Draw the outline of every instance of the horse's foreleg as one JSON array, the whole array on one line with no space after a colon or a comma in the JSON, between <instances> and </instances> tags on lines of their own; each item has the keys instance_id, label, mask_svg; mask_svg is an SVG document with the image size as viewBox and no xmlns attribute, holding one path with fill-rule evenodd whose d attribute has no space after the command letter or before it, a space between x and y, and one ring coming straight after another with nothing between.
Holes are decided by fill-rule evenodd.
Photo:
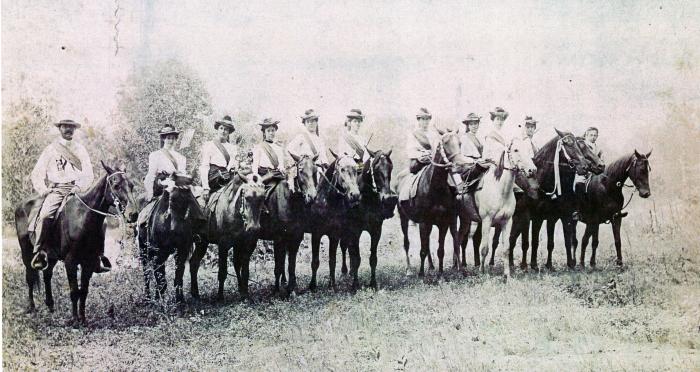
<instances>
[{"instance_id":1,"label":"horse's foreleg","mask_svg":"<svg viewBox=\"0 0 700 372\"><path fill-rule=\"evenodd\" d=\"M351 287L353 291L357 290L360 287L358 274L361 261L361 258L359 250L359 235L353 234L349 234L349 244L348 244L350 259L350 274L352 277L352 285Z\"/></svg>"},{"instance_id":2,"label":"horse's foreleg","mask_svg":"<svg viewBox=\"0 0 700 372\"><path fill-rule=\"evenodd\" d=\"M621 239L620 234L622 218L618 215L611 220L611 223L616 251L617 256L616 263L618 266L622 266L623 262L621 248Z\"/></svg>"},{"instance_id":3,"label":"horse's foreleg","mask_svg":"<svg viewBox=\"0 0 700 372\"><path fill-rule=\"evenodd\" d=\"M516 226L514 222L514 227L511 231L511 235L509 241L509 248L512 254L517 241L518 235L521 235L521 245L522 255L521 262L520 266L522 270L527 270L527 253L529 246L529 220L526 219L525 221L520 221Z\"/></svg>"},{"instance_id":4,"label":"horse's foreleg","mask_svg":"<svg viewBox=\"0 0 700 372\"><path fill-rule=\"evenodd\" d=\"M273 241L274 247L274 268L275 284L274 291L279 293L280 287L280 282L282 277L284 273L285 265L285 261L287 250L286 243L287 245L287 240L285 237L281 237Z\"/></svg>"},{"instance_id":5,"label":"horse's foreleg","mask_svg":"<svg viewBox=\"0 0 700 372\"><path fill-rule=\"evenodd\" d=\"M443 274L444 245L445 239L448 230L448 226L442 224L438 226L438 253L439 269L439 274Z\"/></svg>"},{"instance_id":6,"label":"horse's foreleg","mask_svg":"<svg viewBox=\"0 0 700 372\"><path fill-rule=\"evenodd\" d=\"M288 246L288 274L289 280L287 286L287 292L291 294L295 290L296 286L296 262L298 251L300 244L303 239L303 233L297 238L293 239Z\"/></svg>"},{"instance_id":7,"label":"horse's foreleg","mask_svg":"<svg viewBox=\"0 0 700 372\"><path fill-rule=\"evenodd\" d=\"M36 309L33 293L35 285L39 285L39 275L37 271L33 269L29 266L25 265L25 278L28 288L28 304L27 313L33 313Z\"/></svg>"},{"instance_id":8,"label":"horse's foreleg","mask_svg":"<svg viewBox=\"0 0 700 372\"><path fill-rule=\"evenodd\" d=\"M596 266L596 253L599 242L599 227L601 227L597 224L592 225L592 251L590 263L591 266L594 267Z\"/></svg>"},{"instance_id":9,"label":"horse's foreleg","mask_svg":"<svg viewBox=\"0 0 700 372\"><path fill-rule=\"evenodd\" d=\"M85 308L87 296L89 291L89 285L91 277L94 272L82 269L81 270L81 282L80 286L79 309L79 320L84 323L86 322Z\"/></svg>"},{"instance_id":10,"label":"horse's foreleg","mask_svg":"<svg viewBox=\"0 0 700 372\"><path fill-rule=\"evenodd\" d=\"M474 232L472 239L473 249L474 253L475 267L480 267L481 263L481 258L479 248L480 250L482 239L482 222L479 222ZM485 230L488 232L488 228Z\"/></svg>"},{"instance_id":11,"label":"horse's foreleg","mask_svg":"<svg viewBox=\"0 0 700 372\"><path fill-rule=\"evenodd\" d=\"M538 254L539 238L539 234L543 220L538 218L532 220L531 239L531 260L530 265L531 269L535 270L535 271L539 270L538 265Z\"/></svg>"},{"instance_id":12,"label":"horse's foreleg","mask_svg":"<svg viewBox=\"0 0 700 372\"><path fill-rule=\"evenodd\" d=\"M428 223L419 223L419 229L421 244L420 259L421 257L421 264L419 272L419 276L424 276L424 265L426 257L429 257L430 253L429 246L429 242L430 234L432 230L432 225Z\"/></svg>"},{"instance_id":13,"label":"horse's foreleg","mask_svg":"<svg viewBox=\"0 0 700 372\"><path fill-rule=\"evenodd\" d=\"M490 228L492 224L491 218L487 215L486 217L482 216L481 229L481 237L480 244L481 242L480 250L481 260L480 264L481 272L485 274L485 266L486 258L489 252L489 236Z\"/></svg>"},{"instance_id":14,"label":"horse's foreleg","mask_svg":"<svg viewBox=\"0 0 700 372\"><path fill-rule=\"evenodd\" d=\"M165 265L167 257L160 257L160 255L155 258L153 262L154 268L154 274L156 285L156 293L158 301L164 301L166 293L167 287Z\"/></svg>"},{"instance_id":15,"label":"horse's foreleg","mask_svg":"<svg viewBox=\"0 0 700 372\"><path fill-rule=\"evenodd\" d=\"M371 271L370 287L376 290L377 289L376 272L376 268L378 260L377 255L378 244L380 240L382 232L382 222L377 222L371 226L370 231L371 242L370 251L370 256L369 260ZM358 242L358 248L359 246L359 240Z\"/></svg>"},{"instance_id":16,"label":"horse's foreleg","mask_svg":"<svg viewBox=\"0 0 700 372\"><path fill-rule=\"evenodd\" d=\"M551 219L546 221L547 243L547 251L548 251L546 264L545 266L550 270L554 270L552 260L552 254L554 247L554 233L557 220ZM564 233L564 234L566 238L566 233Z\"/></svg>"},{"instance_id":17,"label":"horse's foreleg","mask_svg":"<svg viewBox=\"0 0 700 372\"><path fill-rule=\"evenodd\" d=\"M570 237L571 247L571 255L575 266L576 252L578 247L577 230L577 221L572 219L571 226L571 233Z\"/></svg>"},{"instance_id":18,"label":"horse's foreleg","mask_svg":"<svg viewBox=\"0 0 700 372\"><path fill-rule=\"evenodd\" d=\"M492 251L489 263L490 267L495 265L495 256L497 247L498 247L501 236L501 229L502 229L500 225L496 225L494 228L494 235L492 241Z\"/></svg>"},{"instance_id":19,"label":"horse's foreleg","mask_svg":"<svg viewBox=\"0 0 700 372\"><path fill-rule=\"evenodd\" d=\"M457 218L456 216L451 222L449 226L449 230L452 238L453 246L453 268L459 271L461 270L460 251L460 243L457 224Z\"/></svg>"},{"instance_id":20,"label":"horse's foreleg","mask_svg":"<svg viewBox=\"0 0 700 372\"><path fill-rule=\"evenodd\" d=\"M569 216L565 216L562 220L563 229L564 233L564 240L567 259L567 267L571 269L575 268L576 261L572 253L572 238L574 234L573 227L574 220Z\"/></svg>"},{"instance_id":21,"label":"horse's foreleg","mask_svg":"<svg viewBox=\"0 0 700 372\"><path fill-rule=\"evenodd\" d=\"M511 268L514 264L513 261L512 250L503 248L503 256L504 276L506 280L510 277L511 273ZM503 229L501 239L502 243L505 243L506 239L509 241L509 239L512 227L512 216L511 218L507 218L506 222L502 225Z\"/></svg>"},{"instance_id":22,"label":"horse's foreleg","mask_svg":"<svg viewBox=\"0 0 700 372\"><path fill-rule=\"evenodd\" d=\"M146 300L151 300L150 287L151 275L155 274L154 273L154 267L153 263L152 258L149 253L147 243L142 239L142 234L138 234L139 256L143 272L144 282L144 293Z\"/></svg>"},{"instance_id":23,"label":"horse's foreleg","mask_svg":"<svg viewBox=\"0 0 700 372\"><path fill-rule=\"evenodd\" d=\"M206 252L208 246L208 242L202 239L195 243L195 249L190 259L189 267L190 271L191 287L191 294L194 300L198 300L200 296L198 288L198 271L202 260Z\"/></svg>"},{"instance_id":24,"label":"horse's foreleg","mask_svg":"<svg viewBox=\"0 0 700 372\"><path fill-rule=\"evenodd\" d=\"M236 265L240 267L239 280L239 292L243 299L248 299L249 293L249 277L250 275L249 270L250 258L255 247L255 243L247 242L241 246L240 254L234 255L234 259L238 260L238 264Z\"/></svg>"},{"instance_id":25,"label":"horse's foreleg","mask_svg":"<svg viewBox=\"0 0 700 372\"><path fill-rule=\"evenodd\" d=\"M54 301L52 291L52 281L53 271L55 266L57 262L56 260L49 260L47 268L43 272L44 285L45 293L45 303L48 308L49 312L54 312Z\"/></svg>"},{"instance_id":26,"label":"horse's foreleg","mask_svg":"<svg viewBox=\"0 0 700 372\"><path fill-rule=\"evenodd\" d=\"M400 220L403 237L404 248L406 257L406 274L407 276L411 274L410 263L409 252L410 242L408 236L408 228L409 220L404 214L400 212Z\"/></svg>"},{"instance_id":27,"label":"horse's foreleg","mask_svg":"<svg viewBox=\"0 0 700 372\"><path fill-rule=\"evenodd\" d=\"M581 243L580 260L580 264L583 269L585 266L585 254L590 238L592 234L592 224L587 224L582 237Z\"/></svg>"},{"instance_id":28,"label":"horse's foreleg","mask_svg":"<svg viewBox=\"0 0 700 372\"><path fill-rule=\"evenodd\" d=\"M72 307L72 316L73 320L78 320L78 302L80 294L77 277L77 266L71 264L66 266L66 274L70 290L70 296Z\"/></svg>"},{"instance_id":29,"label":"horse's foreleg","mask_svg":"<svg viewBox=\"0 0 700 372\"><path fill-rule=\"evenodd\" d=\"M348 272L348 268L346 262L346 257L348 249L348 245L342 241L341 240L340 245L342 255L342 259L341 274L345 276Z\"/></svg>"},{"instance_id":30,"label":"horse's foreleg","mask_svg":"<svg viewBox=\"0 0 700 372\"><path fill-rule=\"evenodd\" d=\"M317 271L320 264L319 254L320 246L320 242L322 235L319 233L312 233L312 260L311 264L312 272L312 276L311 280L309 284L309 289L313 291L317 289Z\"/></svg>"},{"instance_id":31,"label":"horse's foreleg","mask_svg":"<svg viewBox=\"0 0 700 372\"><path fill-rule=\"evenodd\" d=\"M221 242L218 246L218 289L217 296L218 300L223 300L224 296L224 289L225 283L228 273L228 258L229 244ZM234 247L234 258L237 251L244 247ZM238 269L234 259L234 267L235 267L237 276L239 276Z\"/></svg>"},{"instance_id":32,"label":"horse's foreleg","mask_svg":"<svg viewBox=\"0 0 700 372\"><path fill-rule=\"evenodd\" d=\"M174 279L175 295L177 302L184 302L183 283L183 278L185 269L185 265L189 254L189 247L185 246L186 247L180 247L176 250L175 259L176 266Z\"/></svg>"},{"instance_id":33,"label":"horse's foreleg","mask_svg":"<svg viewBox=\"0 0 700 372\"><path fill-rule=\"evenodd\" d=\"M330 237L329 235L329 286L332 290L336 287L335 274L335 270L337 257L337 251L338 244L339 242L343 256L343 266L345 266L345 254L347 250L347 246L349 243L347 238L344 238L338 242L338 238ZM344 267L346 271L346 273L348 268Z\"/></svg>"},{"instance_id":34,"label":"horse's foreleg","mask_svg":"<svg viewBox=\"0 0 700 372\"><path fill-rule=\"evenodd\" d=\"M470 230L471 226L471 221L464 219L460 218L458 236L457 241L458 239L461 249L461 261L462 267L466 268L467 264L466 257L466 248L468 243Z\"/></svg>"}]
</instances>

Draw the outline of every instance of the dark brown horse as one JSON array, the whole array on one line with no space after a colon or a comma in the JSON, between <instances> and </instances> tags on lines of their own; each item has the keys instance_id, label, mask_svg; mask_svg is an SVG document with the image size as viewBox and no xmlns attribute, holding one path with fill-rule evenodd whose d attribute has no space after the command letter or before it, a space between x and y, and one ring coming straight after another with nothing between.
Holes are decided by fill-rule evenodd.
<instances>
[{"instance_id":1,"label":"dark brown horse","mask_svg":"<svg viewBox=\"0 0 700 372\"><path fill-rule=\"evenodd\" d=\"M342 273L347 273L346 258L346 252L349 247L358 246L356 250L359 254L359 238L363 230L370 234L371 241L370 250L370 262L371 274L370 287L377 289L376 275L377 257L377 248L382 232L382 227L384 220L393 217L398 198L395 192L390 188L393 165L390 157L391 150L385 153L381 150L373 151L367 150L370 157L363 165L362 171L359 176L358 183L361 195L361 201L358 207L351 210L347 228L357 231L350 235L358 239L358 241L349 242L344 240L340 241L342 253ZM329 262L331 285L335 283L335 254L331 254ZM357 275L357 267L354 271L353 283L359 282ZM361 258L358 257L354 262L359 266Z\"/></svg>"},{"instance_id":2,"label":"dark brown horse","mask_svg":"<svg viewBox=\"0 0 700 372\"><path fill-rule=\"evenodd\" d=\"M599 224L609 222L612 228L617 257L616 264L622 266L622 258L620 232L623 215L622 210L626 207L622 191L628 178L632 180L633 186L642 198L648 198L651 194L649 183L649 159L651 152L644 155L635 151L631 154L621 157L611 163L603 174L592 176L589 183L585 185L586 191L580 203L580 215L582 222L586 223L586 228L582 240L580 264L584 268L585 251L590 238L592 238L592 252L590 262L591 267L596 265L596 251L598 243ZM574 230L573 243L575 248L578 242L575 235L576 227L574 222Z\"/></svg>"},{"instance_id":3,"label":"dark brown horse","mask_svg":"<svg viewBox=\"0 0 700 372\"><path fill-rule=\"evenodd\" d=\"M410 220L419 224L421 247L420 255L421 261L419 276L424 275L424 266L425 258L430 256L430 235L433 225L439 226L438 245L439 271L443 272L444 241L448 228L452 234L454 247L453 264L456 268L460 266L459 255L459 244L457 237L457 214L454 189L448 185L448 176L459 169L459 164L465 164L466 160L460 151L460 142L455 132L447 132L440 132L441 138L431 163L420 173L415 197L409 200L399 201L398 208L404 240L404 247L406 254L407 274L410 273L408 226ZM404 182L413 182L413 177L401 174L398 180L398 190L402 189Z\"/></svg>"},{"instance_id":4,"label":"dark brown horse","mask_svg":"<svg viewBox=\"0 0 700 372\"><path fill-rule=\"evenodd\" d=\"M197 278L198 270L202 259L210 242L218 245L218 298L223 300L224 292L224 286L228 273L228 251L232 246L234 250L234 265L238 282L238 290L243 298L247 298L248 294L249 266L251 256L255 248L259 233L261 229L260 222L261 213L264 206L265 190L262 184L255 182L250 182L244 177L236 174L231 182L219 191L219 195L214 201L210 200L208 208L205 212L208 219L207 227L195 244L195 250L190 259L191 293L193 298L199 299L199 292Z\"/></svg>"},{"instance_id":5,"label":"dark brown horse","mask_svg":"<svg viewBox=\"0 0 700 372\"><path fill-rule=\"evenodd\" d=\"M157 297L163 299L166 291L165 264L168 258L175 253L176 266L174 284L176 295L176 300L180 302L184 301L183 286L183 278L185 266L193 244L193 226L204 218L190 187L192 178L174 174L165 182L169 183L158 200L147 223L137 227L141 261L144 275L145 293L146 298L150 299L150 284L151 276L155 276Z\"/></svg>"},{"instance_id":6,"label":"dark brown horse","mask_svg":"<svg viewBox=\"0 0 700 372\"><path fill-rule=\"evenodd\" d=\"M275 291L280 290L280 282L285 280L284 275L284 264L288 256L288 271L289 279L286 290L288 294L296 289L296 259L299 247L304 235L304 224L311 205L315 201L317 190L317 169L315 163L318 156L312 157L308 155L299 156L290 154L294 161L297 175L293 181L293 192L286 181L280 181L265 203L267 211L261 215L261 228L259 239L273 240L274 244L275 266Z\"/></svg>"},{"instance_id":7,"label":"dark brown horse","mask_svg":"<svg viewBox=\"0 0 700 372\"><path fill-rule=\"evenodd\" d=\"M352 242L359 238L355 236L358 232L347 228L350 210L358 206L360 202L360 194L357 182L357 165L353 159L345 155L337 155L331 151L335 160L322 175L318 186L316 199L311 208L310 217L306 218L305 231L312 233L312 277L308 288L314 291L317 287L317 271L320 264L319 257L320 241L323 235L327 235L329 239L329 255L334 261L337 250L338 242L342 239ZM356 271L359 266L359 247L353 244L350 248L351 265L351 274L356 277ZM330 285L334 285L334 279L332 275ZM359 283L353 283L355 289Z\"/></svg>"},{"instance_id":8,"label":"dark brown horse","mask_svg":"<svg viewBox=\"0 0 700 372\"><path fill-rule=\"evenodd\" d=\"M106 173L86 191L68 197L63 208L55 218L56 222L47 246L49 254L48 266L43 272L46 298L45 302L50 312L54 310L51 282L54 267L59 259L64 261L69 286L72 305L72 316L74 320L85 321L85 305L91 277L98 268L99 257L104 253L105 227L104 222L106 216L125 217L128 223L136 220L136 202L133 192L133 184L128 177L123 166L113 169L102 163ZM28 288L28 311L33 312L35 308L33 297L34 286L39 284L39 273L31 267L34 247L28 232L30 210L43 200L35 196L17 205L15 209L15 224L25 269ZM80 286L77 277L78 265L81 270ZM112 206L118 211L117 216L109 212Z\"/></svg>"},{"instance_id":9,"label":"dark brown horse","mask_svg":"<svg viewBox=\"0 0 700 372\"><path fill-rule=\"evenodd\" d=\"M563 222L564 240L567 258L567 266L571 268L575 267L575 259L572 251L573 243L573 213L577 205L573 187L574 174L586 175L588 171L598 174L602 173L605 166L596 155L591 152L590 148L570 133L556 131L558 136L548 142L535 156L535 163L538 168L538 179L541 189L545 193L533 207L530 214L532 219L532 234L531 269L538 270L537 255L539 243L539 233L542 223L547 220L547 229L548 239L547 243L548 255L546 267L553 271L552 254L554 247L554 226L559 219ZM554 164L558 165L557 171Z\"/></svg>"}]
</instances>

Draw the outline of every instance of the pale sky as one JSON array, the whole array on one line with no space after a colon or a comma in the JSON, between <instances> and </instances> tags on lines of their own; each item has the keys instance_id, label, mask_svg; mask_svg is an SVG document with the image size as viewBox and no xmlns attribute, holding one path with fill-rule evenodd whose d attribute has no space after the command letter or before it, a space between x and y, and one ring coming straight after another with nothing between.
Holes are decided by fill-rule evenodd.
<instances>
[{"instance_id":1,"label":"pale sky","mask_svg":"<svg viewBox=\"0 0 700 372\"><path fill-rule=\"evenodd\" d=\"M44 1L2 1L2 90L4 107L19 95L53 94L59 103L57 117L69 116L103 126L116 108L118 88L135 67L167 58L178 58L201 76L212 98L215 115L243 111L274 117L290 125L299 125L299 117L306 108L315 108L321 116L321 124L340 124L349 108L362 108L369 122L388 117L404 119L411 125L418 107L427 107L440 122L456 124L471 111L485 117L497 105L512 113L505 125L520 123L526 114L534 116L545 129L553 126L578 133L592 124L601 128L602 145L638 126L664 123L666 102L700 103L700 1L589 1L495 2L471 3L459 1L260 1L230 5L231 1Z\"/></svg>"}]
</instances>

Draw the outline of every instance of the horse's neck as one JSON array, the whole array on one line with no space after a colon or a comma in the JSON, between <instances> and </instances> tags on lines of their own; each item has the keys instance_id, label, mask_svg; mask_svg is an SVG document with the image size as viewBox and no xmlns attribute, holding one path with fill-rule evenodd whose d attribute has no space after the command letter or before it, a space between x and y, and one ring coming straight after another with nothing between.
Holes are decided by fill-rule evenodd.
<instances>
[{"instance_id":1,"label":"horse's neck","mask_svg":"<svg viewBox=\"0 0 700 372\"><path fill-rule=\"evenodd\" d=\"M484 191L489 190L493 190L497 191L499 195L505 198L508 194L513 192L513 187L515 179L514 171L508 169L504 169L501 177L497 180L494 174L496 168L492 168L489 172L484 178L484 183L482 189Z\"/></svg>"},{"instance_id":2,"label":"horse's neck","mask_svg":"<svg viewBox=\"0 0 700 372\"><path fill-rule=\"evenodd\" d=\"M107 177L103 177L89 189L82 193L77 193L81 200L91 208L104 212L108 211L109 205L105 194L106 190Z\"/></svg>"},{"instance_id":3,"label":"horse's neck","mask_svg":"<svg viewBox=\"0 0 700 372\"><path fill-rule=\"evenodd\" d=\"M558 165L553 163L545 162L542 168L538 165L537 177L540 188L548 192L555 187L555 166L559 166L559 172L561 189L564 194L572 192L572 188L575 171L569 167L569 165L560 161Z\"/></svg>"},{"instance_id":4,"label":"horse's neck","mask_svg":"<svg viewBox=\"0 0 700 372\"><path fill-rule=\"evenodd\" d=\"M619 160L615 162L608 167L608 171L605 172L606 176L605 180L606 184L606 189L611 190L622 189L622 186L630 176L630 167L633 161L634 155Z\"/></svg>"}]
</instances>

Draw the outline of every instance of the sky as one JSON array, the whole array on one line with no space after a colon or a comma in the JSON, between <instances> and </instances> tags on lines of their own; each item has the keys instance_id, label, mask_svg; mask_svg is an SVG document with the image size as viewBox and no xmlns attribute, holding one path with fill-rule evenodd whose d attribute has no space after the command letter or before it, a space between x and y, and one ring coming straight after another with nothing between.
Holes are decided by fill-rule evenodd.
<instances>
[{"instance_id":1,"label":"sky","mask_svg":"<svg viewBox=\"0 0 700 372\"><path fill-rule=\"evenodd\" d=\"M320 125L341 124L348 109L362 108L368 124L390 118L413 125L418 108L427 107L438 122L456 126L471 111L485 117L497 105L511 112L506 125L512 128L528 114L537 118L544 133L554 127L579 133L591 125L601 128L601 145L613 146L618 138L631 136L643 150L652 146L633 134L638 126L665 125L668 103L686 102L700 107L700 1L541 1L535 2L397 1L293 1L219 2L135 0L89 1L2 0L2 82L3 108L20 96L52 95L58 102L57 116L87 119L92 125L107 126L116 111L119 87L136 68L174 57L189 66L204 82L211 95L215 116L243 111L281 120L283 125L299 126L299 117L306 108L315 108L321 117Z\"/></svg>"}]
</instances>

